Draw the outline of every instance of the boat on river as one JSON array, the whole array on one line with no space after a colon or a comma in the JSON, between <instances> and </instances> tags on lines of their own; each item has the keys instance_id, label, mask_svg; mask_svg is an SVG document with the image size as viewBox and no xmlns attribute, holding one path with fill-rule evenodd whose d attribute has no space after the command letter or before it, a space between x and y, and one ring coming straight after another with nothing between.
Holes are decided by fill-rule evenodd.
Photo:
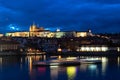
<instances>
[{"instance_id":1,"label":"boat on river","mask_svg":"<svg viewBox=\"0 0 120 80\"><path fill-rule=\"evenodd\" d=\"M84 59L80 59L80 63L83 64L97 64L102 63L102 60L94 58L88 58Z\"/></svg>"},{"instance_id":2,"label":"boat on river","mask_svg":"<svg viewBox=\"0 0 120 80\"><path fill-rule=\"evenodd\" d=\"M33 65L36 66L67 66L80 65L80 61L78 60L51 60L49 61L42 61L34 62Z\"/></svg>"},{"instance_id":3,"label":"boat on river","mask_svg":"<svg viewBox=\"0 0 120 80\"><path fill-rule=\"evenodd\" d=\"M94 58L90 59L89 58L87 59L76 59L72 57L73 58L64 58L56 60L40 61L36 62L33 63L34 66L71 66L83 64L97 64L102 62L103 61L96 59L92 59Z\"/></svg>"}]
</instances>

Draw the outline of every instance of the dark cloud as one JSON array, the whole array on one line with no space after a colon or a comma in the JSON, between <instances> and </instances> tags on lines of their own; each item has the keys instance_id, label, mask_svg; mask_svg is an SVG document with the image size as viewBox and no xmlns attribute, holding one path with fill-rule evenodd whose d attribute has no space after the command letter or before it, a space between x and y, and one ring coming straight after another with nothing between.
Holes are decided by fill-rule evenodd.
<instances>
[{"instance_id":1,"label":"dark cloud","mask_svg":"<svg viewBox=\"0 0 120 80\"><path fill-rule=\"evenodd\" d=\"M0 0L0 31L4 31L5 32L9 31L8 27L10 24L14 24L19 25L19 27L23 30L28 30L29 26L33 23L33 21L41 26L43 26L46 28L52 28L54 29L59 27L60 28L63 30L84 30L91 29L95 32L120 32L119 28L120 26L120 0L10 0L4 1L6 0Z\"/></svg>"}]
</instances>

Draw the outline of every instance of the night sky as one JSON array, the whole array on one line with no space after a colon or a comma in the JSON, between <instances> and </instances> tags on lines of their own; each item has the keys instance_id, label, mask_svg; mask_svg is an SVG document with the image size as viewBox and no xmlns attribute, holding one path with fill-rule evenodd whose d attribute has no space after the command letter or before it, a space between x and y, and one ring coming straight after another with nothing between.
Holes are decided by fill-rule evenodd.
<instances>
[{"instance_id":1,"label":"night sky","mask_svg":"<svg viewBox=\"0 0 120 80\"><path fill-rule=\"evenodd\" d=\"M67 30L65 31L71 30L75 30L84 31L90 29L94 32L96 33L105 32L113 33L114 32L120 32L120 0L0 0L0 33L2 33L14 31L21 31L28 30L30 25L34 22L35 23L40 25L38 26L42 26L46 28L54 31L55 29L59 28L62 30Z\"/></svg>"}]
</instances>

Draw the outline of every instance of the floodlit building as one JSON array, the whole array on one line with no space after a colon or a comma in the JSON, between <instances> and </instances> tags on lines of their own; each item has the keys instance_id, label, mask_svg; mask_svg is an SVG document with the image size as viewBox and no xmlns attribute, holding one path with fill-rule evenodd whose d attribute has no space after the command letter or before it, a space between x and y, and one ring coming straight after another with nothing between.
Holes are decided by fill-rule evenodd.
<instances>
[{"instance_id":1,"label":"floodlit building","mask_svg":"<svg viewBox=\"0 0 120 80\"><path fill-rule=\"evenodd\" d=\"M29 32L25 31L27 32L12 32L6 33L6 36L17 37L29 37Z\"/></svg>"},{"instance_id":2,"label":"floodlit building","mask_svg":"<svg viewBox=\"0 0 120 80\"><path fill-rule=\"evenodd\" d=\"M0 37L3 37L5 35L1 34L0 33Z\"/></svg>"},{"instance_id":3,"label":"floodlit building","mask_svg":"<svg viewBox=\"0 0 120 80\"><path fill-rule=\"evenodd\" d=\"M34 24L30 26L29 31L19 32L12 32L6 33L6 36L17 37L42 37L51 38L55 38L70 37L83 37L92 36L91 30L85 31L84 32L78 31L63 31L65 32L61 31L59 30L61 29L58 29L54 32L49 31L51 30L46 30L42 27L38 27L38 26Z\"/></svg>"},{"instance_id":4,"label":"floodlit building","mask_svg":"<svg viewBox=\"0 0 120 80\"><path fill-rule=\"evenodd\" d=\"M78 51L85 52L103 52L108 51L108 46L106 45L83 45L79 47L78 47L76 51L77 51L80 52Z\"/></svg>"},{"instance_id":5,"label":"floodlit building","mask_svg":"<svg viewBox=\"0 0 120 80\"><path fill-rule=\"evenodd\" d=\"M51 32L48 30L46 30L42 27L39 28L39 27L34 24L31 26L30 27L29 32L29 36L32 37L36 37L34 36L39 37L47 37L47 35Z\"/></svg>"},{"instance_id":6,"label":"floodlit building","mask_svg":"<svg viewBox=\"0 0 120 80\"><path fill-rule=\"evenodd\" d=\"M76 37L86 37L87 36L87 32L76 32Z\"/></svg>"},{"instance_id":7,"label":"floodlit building","mask_svg":"<svg viewBox=\"0 0 120 80\"><path fill-rule=\"evenodd\" d=\"M57 31L56 33L55 31L55 36L56 38L60 38L64 36L65 34L65 32L61 32Z\"/></svg>"},{"instance_id":8,"label":"floodlit building","mask_svg":"<svg viewBox=\"0 0 120 80\"><path fill-rule=\"evenodd\" d=\"M92 30L87 30L89 31L77 32L76 33L76 37L84 37L89 36L93 36L93 35L91 31Z\"/></svg>"}]
</instances>

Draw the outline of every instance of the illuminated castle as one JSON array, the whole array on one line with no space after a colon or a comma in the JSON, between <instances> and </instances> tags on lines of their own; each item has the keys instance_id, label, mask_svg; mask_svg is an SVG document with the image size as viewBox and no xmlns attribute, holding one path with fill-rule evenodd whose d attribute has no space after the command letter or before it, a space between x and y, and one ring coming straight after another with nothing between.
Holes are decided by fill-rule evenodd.
<instances>
[{"instance_id":1,"label":"illuminated castle","mask_svg":"<svg viewBox=\"0 0 120 80\"><path fill-rule=\"evenodd\" d=\"M38 28L40 27L37 27L34 23L31 27L30 25L29 31L31 32L44 31L44 28L42 27Z\"/></svg>"},{"instance_id":2,"label":"illuminated castle","mask_svg":"<svg viewBox=\"0 0 120 80\"><path fill-rule=\"evenodd\" d=\"M91 30L85 31L84 32L78 31L65 31L63 32L59 30L61 29L58 29L54 32L49 31L51 30L46 30L42 27L38 27L38 26L34 24L30 26L29 31L17 32L12 32L6 33L6 36L17 37L39 37L54 38L69 37L83 37L92 36Z\"/></svg>"}]
</instances>

